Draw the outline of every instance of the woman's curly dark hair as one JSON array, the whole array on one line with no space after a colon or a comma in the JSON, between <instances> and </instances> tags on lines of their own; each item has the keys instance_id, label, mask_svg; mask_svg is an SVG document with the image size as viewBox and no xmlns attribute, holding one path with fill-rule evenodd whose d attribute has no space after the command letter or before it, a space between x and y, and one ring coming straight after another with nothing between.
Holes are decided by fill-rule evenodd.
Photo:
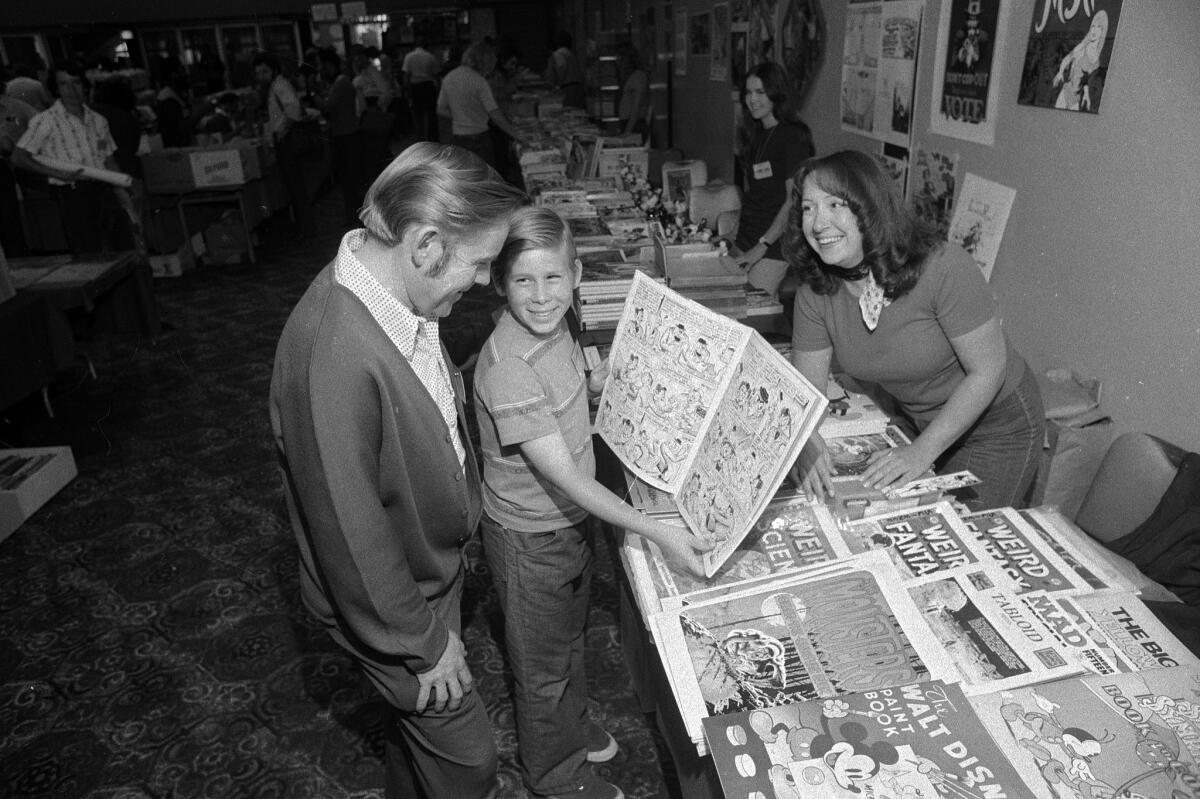
<instances>
[{"instance_id":1,"label":"woman's curly dark hair","mask_svg":"<svg viewBox=\"0 0 1200 799\"><path fill-rule=\"evenodd\" d=\"M803 232L801 192L805 179L810 177L821 190L845 200L857 220L862 237L864 254L863 265L869 268L889 299L895 299L907 293L917 283L927 256L945 243L936 228L915 214L892 190L890 180L873 157L855 150L845 150L805 160L795 172L790 190L796 194L783 241L783 253L788 262L795 267L801 280L817 294L837 293L846 276L842 268L826 265L808 243Z\"/></svg>"}]
</instances>

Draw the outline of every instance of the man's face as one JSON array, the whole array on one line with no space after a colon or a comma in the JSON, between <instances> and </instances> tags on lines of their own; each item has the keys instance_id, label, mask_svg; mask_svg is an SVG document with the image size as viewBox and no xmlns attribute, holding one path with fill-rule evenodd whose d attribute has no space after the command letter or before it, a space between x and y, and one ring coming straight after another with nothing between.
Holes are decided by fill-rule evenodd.
<instances>
[{"instance_id":1,"label":"man's face","mask_svg":"<svg viewBox=\"0 0 1200 799\"><path fill-rule=\"evenodd\" d=\"M269 85L274 80L274 73L268 65L264 64L257 64L254 68L256 78L258 82L265 85Z\"/></svg>"},{"instance_id":2,"label":"man's face","mask_svg":"<svg viewBox=\"0 0 1200 799\"><path fill-rule=\"evenodd\" d=\"M456 242L440 237L438 261L445 265L438 275L431 276L432 265L419 269L415 277L406 287L415 312L426 317L446 317L456 301L475 284L484 285L490 283L490 266L503 245L508 233L508 224L504 222L469 233Z\"/></svg>"},{"instance_id":3,"label":"man's face","mask_svg":"<svg viewBox=\"0 0 1200 799\"><path fill-rule=\"evenodd\" d=\"M84 90L82 77L70 74L64 71L59 71L56 75L56 81L60 98L65 101L70 102L84 102Z\"/></svg>"}]
</instances>

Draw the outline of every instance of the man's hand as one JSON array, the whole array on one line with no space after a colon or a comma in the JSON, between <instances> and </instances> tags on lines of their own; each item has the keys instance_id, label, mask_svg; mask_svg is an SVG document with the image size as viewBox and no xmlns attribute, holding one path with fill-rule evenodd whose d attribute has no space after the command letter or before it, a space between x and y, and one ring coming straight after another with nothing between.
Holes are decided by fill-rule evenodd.
<instances>
[{"instance_id":1,"label":"man's hand","mask_svg":"<svg viewBox=\"0 0 1200 799\"><path fill-rule=\"evenodd\" d=\"M418 712L424 711L432 698L432 708L438 712L446 710L457 710L461 704L463 696L473 690L473 680L465 659L465 648L458 635L450 630L445 651L433 668L417 675L419 686L416 708Z\"/></svg>"}]
</instances>

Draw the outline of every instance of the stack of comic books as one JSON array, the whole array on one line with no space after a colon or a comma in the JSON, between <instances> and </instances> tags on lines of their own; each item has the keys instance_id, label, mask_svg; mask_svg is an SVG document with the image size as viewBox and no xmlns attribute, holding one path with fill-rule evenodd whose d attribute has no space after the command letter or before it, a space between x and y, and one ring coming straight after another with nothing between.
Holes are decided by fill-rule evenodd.
<instances>
[{"instance_id":1,"label":"stack of comic books","mask_svg":"<svg viewBox=\"0 0 1200 799\"><path fill-rule=\"evenodd\" d=\"M847 387L853 383L845 378L840 380L830 377L826 390L830 401L827 411L827 415L820 426L819 431L823 437L833 437L882 433L890 424L889 417L868 394Z\"/></svg>"},{"instance_id":2,"label":"stack of comic books","mask_svg":"<svg viewBox=\"0 0 1200 799\"><path fill-rule=\"evenodd\" d=\"M788 660L816 639L831 647L842 641L824 627L823 615L810 616L805 610L813 589L798 587L847 567L863 568L895 591L880 594L917 651L929 646L939 654L930 675L959 685L967 695L1006 690L1086 674L1110 675L1199 661L1161 624L1119 572L1074 543L1082 532L1050 544L1008 507L960 517L949 501L858 520L836 520L824 506L795 500L772 503L759 528L723 571L704 581L674 571L652 544L627 535L625 562L685 723L699 751L707 749L698 729L703 718L741 709L761 709L797 698L834 698L844 692L830 683L822 694L811 686L811 664ZM777 607L782 593L798 596L799 611L782 622ZM859 654L891 663L897 643ZM839 633L853 642L872 634L850 627ZM853 618L858 600L844 598L845 619ZM876 681L853 691L894 687ZM820 663L827 665L837 659L821 650ZM824 590L835 591L833 584L819 583Z\"/></svg>"},{"instance_id":3,"label":"stack of comic books","mask_svg":"<svg viewBox=\"0 0 1200 799\"><path fill-rule=\"evenodd\" d=\"M1060 799L1064 797L1182 798L1200 796L1200 668L1184 665L1162 669L1072 678L968 697L959 685L933 680L875 690L743 710L704 719L703 725L725 796L821 799L1002 798Z\"/></svg>"}]
</instances>

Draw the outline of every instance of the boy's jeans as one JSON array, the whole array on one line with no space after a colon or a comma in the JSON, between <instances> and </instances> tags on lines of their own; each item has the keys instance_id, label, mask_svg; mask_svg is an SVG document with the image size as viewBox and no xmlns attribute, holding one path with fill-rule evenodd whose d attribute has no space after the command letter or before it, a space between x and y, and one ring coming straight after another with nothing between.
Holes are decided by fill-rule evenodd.
<instances>
[{"instance_id":1,"label":"boy's jeans","mask_svg":"<svg viewBox=\"0 0 1200 799\"><path fill-rule=\"evenodd\" d=\"M570 793L592 778L586 760L588 721L584 639L593 564L592 543L587 521L549 532L523 533L503 527L485 514L482 523L484 550L505 617L505 642L514 678L514 701L522 777L528 790L536 794Z\"/></svg>"}]
</instances>

